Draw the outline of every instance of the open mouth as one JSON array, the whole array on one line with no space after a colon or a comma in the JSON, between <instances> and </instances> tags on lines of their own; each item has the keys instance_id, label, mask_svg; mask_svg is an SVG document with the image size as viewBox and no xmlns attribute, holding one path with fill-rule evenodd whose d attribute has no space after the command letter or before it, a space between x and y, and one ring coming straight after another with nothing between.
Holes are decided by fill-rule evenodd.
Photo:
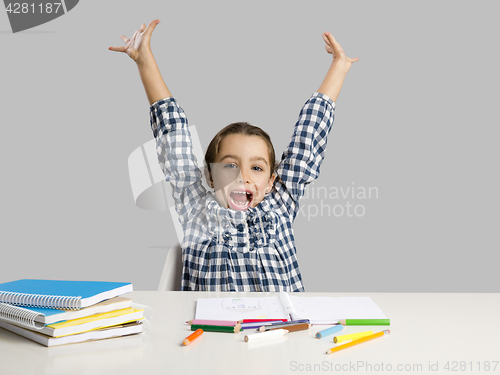
<instances>
[{"instance_id":1,"label":"open mouth","mask_svg":"<svg viewBox=\"0 0 500 375\"><path fill-rule=\"evenodd\" d=\"M229 202L230 208L234 209L235 210L245 210L249 208L250 207L253 200L253 195L250 191L244 190L233 190L229 195Z\"/></svg>"}]
</instances>

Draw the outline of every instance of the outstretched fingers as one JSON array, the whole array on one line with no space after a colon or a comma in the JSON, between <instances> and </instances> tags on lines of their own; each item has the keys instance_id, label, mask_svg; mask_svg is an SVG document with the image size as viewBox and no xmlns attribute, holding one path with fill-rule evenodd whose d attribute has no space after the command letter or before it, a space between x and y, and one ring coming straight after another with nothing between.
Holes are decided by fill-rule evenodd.
<instances>
[{"instance_id":1,"label":"outstretched fingers","mask_svg":"<svg viewBox=\"0 0 500 375\"><path fill-rule=\"evenodd\" d=\"M141 31L142 31L147 35L150 37L152 34L152 33L156 27L160 22L160 20L156 19L157 20L153 20L146 28L146 25L144 24L141 25Z\"/></svg>"},{"instance_id":2,"label":"outstretched fingers","mask_svg":"<svg viewBox=\"0 0 500 375\"><path fill-rule=\"evenodd\" d=\"M126 46L115 47L111 46L108 49L112 51L121 52L126 52Z\"/></svg>"},{"instance_id":3,"label":"outstretched fingers","mask_svg":"<svg viewBox=\"0 0 500 375\"><path fill-rule=\"evenodd\" d=\"M323 39L326 43L325 48L328 53L333 55L335 59L336 58L344 59L350 62L351 63L358 61L359 59L358 57L352 58L350 58L346 56L344 51L340 44L336 41L332 34L328 32L324 32L322 36L323 36Z\"/></svg>"},{"instance_id":4,"label":"outstretched fingers","mask_svg":"<svg viewBox=\"0 0 500 375\"><path fill-rule=\"evenodd\" d=\"M109 50L119 52L126 52L128 46L125 46L115 47L112 46L108 48ZM124 43L128 45L128 44L130 41L131 40L126 37L127 36L121 35L121 39Z\"/></svg>"},{"instance_id":5,"label":"outstretched fingers","mask_svg":"<svg viewBox=\"0 0 500 375\"><path fill-rule=\"evenodd\" d=\"M338 42L335 39L331 33L327 32L323 33L323 38L328 47L330 48L331 52L328 53L332 53L336 56L340 56L339 55L345 54L342 48Z\"/></svg>"},{"instance_id":6,"label":"outstretched fingers","mask_svg":"<svg viewBox=\"0 0 500 375\"><path fill-rule=\"evenodd\" d=\"M154 20L147 26L143 23L138 31L137 29L134 34L130 39L123 35L121 35L121 39L127 46L112 46L107 49L118 52L123 52L127 53L128 49L135 49L140 44L142 39L146 40L146 44L148 44L151 37L152 33L155 28L161 21L157 19Z\"/></svg>"}]
</instances>

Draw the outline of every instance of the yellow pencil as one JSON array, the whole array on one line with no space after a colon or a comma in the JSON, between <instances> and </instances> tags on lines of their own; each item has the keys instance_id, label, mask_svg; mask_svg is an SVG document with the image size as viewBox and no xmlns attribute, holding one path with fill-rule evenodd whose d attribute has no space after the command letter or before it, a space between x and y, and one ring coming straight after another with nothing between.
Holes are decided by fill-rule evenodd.
<instances>
[{"instance_id":1,"label":"yellow pencil","mask_svg":"<svg viewBox=\"0 0 500 375\"><path fill-rule=\"evenodd\" d=\"M343 335L333 337L333 342L338 343L345 341L351 340L355 340L365 336L374 335L373 331L363 331L365 332L361 332Z\"/></svg>"},{"instance_id":2,"label":"yellow pencil","mask_svg":"<svg viewBox=\"0 0 500 375\"><path fill-rule=\"evenodd\" d=\"M369 336L366 336L361 338L339 346L329 349L326 353L326 354L330 354L362 343L372 340L376 338L381 337L390 333L390 330L385 330Z\"/></svg>"}]
</instances>

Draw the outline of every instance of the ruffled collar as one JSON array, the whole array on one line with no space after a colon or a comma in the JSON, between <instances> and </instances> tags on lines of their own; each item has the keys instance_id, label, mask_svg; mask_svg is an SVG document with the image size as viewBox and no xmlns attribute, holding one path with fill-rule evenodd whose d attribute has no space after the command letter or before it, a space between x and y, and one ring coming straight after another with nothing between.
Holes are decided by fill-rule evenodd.
<instances>
[{"instance_id":1,"label":"ruffled collar","mask_svg":"<svg viewBox=\"0 0 500 375\"><path fill-rule=\"evenodd\" d=\"M244 211L239 211L221 207L211 193L207 197L207 210L206 214L208 231L213 240L220 243L223 242L227 245L236 246L243 251L243 247L251 250L256 246L268 245L274 241L276 231L277 219L276 215L273 211L268 196L255 207Z\"/></svg>"}]
</instances>

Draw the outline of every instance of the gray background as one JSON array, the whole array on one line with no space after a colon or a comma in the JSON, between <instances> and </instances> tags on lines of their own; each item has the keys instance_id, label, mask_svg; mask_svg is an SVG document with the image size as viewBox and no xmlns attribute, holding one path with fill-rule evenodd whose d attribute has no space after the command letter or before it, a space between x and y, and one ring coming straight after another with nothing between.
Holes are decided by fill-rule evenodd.
<instances>
[{"instance_id":1,"label":"gray background","mask_svg":"<svg viewBox=\"0 0 500 375\"><path fill-rule=\"evenodd\" d=\"M135 65L126 55L109 52L108 46L121 45L120 34L131 36L141 23L160 18L151 44L165 81L198 130L204 148L219 129L233 121L248 121L269 131L278 154L285 148L301 106L320 85L331 61L320 34L330 30L349 56L361 58L350 70L337 104L336 118L321 176L313 188L377 187L378 196L367 199L306 198L294 230L306 291L332 291L499 292L499 225L498 124L496 105L499 97L498 3L491 0L473 3L443 2L357 2L337 1L287 2L253 2L81 1L72 11L50 23L13 35L5 12L0 12L1 68L0 72L2 208L1 262L0 283L21 278L46 278L131 281L136 290L156 290L167 250L176 240L169 213L136 208L130 188L127 160L132 151L153 137L149 128L148 105ZM311 214L322 205L346 205L348 201L365 209L364 217Z\"/></svg>"}]
</instances>

